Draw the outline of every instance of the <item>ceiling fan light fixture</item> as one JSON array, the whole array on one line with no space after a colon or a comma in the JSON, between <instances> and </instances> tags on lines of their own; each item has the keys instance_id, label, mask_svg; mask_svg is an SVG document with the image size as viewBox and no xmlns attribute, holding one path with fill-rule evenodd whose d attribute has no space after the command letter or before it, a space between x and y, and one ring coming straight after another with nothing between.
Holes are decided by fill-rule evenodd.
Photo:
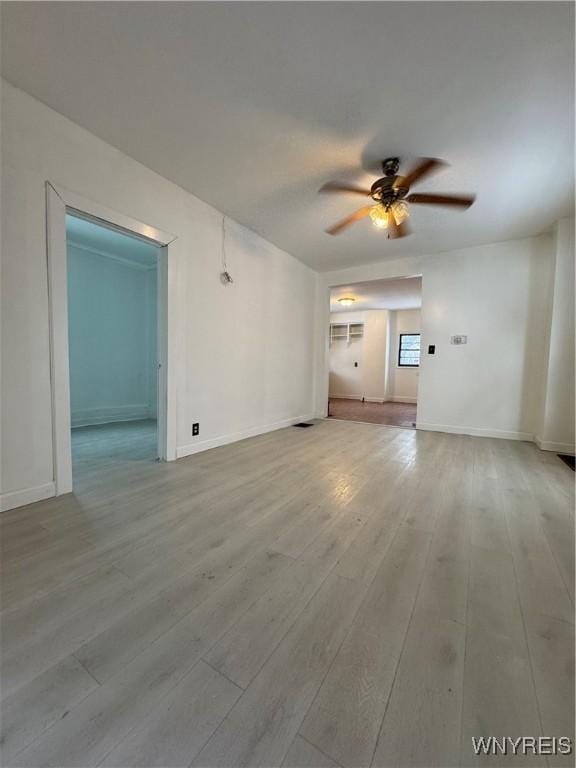
<instances>
[{"instance_id":1,"label":"ceiling fan light fixture","mask_svg":"<svg viewBox=\"0 0 576 768\"><path fill-rule=\"evenodd\" d=\"M388 227L388 213L380 203L371 207L369 214L371 220L374 226L381 229L384 229Z\"/></svg>"},{"instance_id":2,"label":"ceiling fan light fixture","mask_svg":"<svg viewBox=\"0 0 576 768\"><path fill-rule=\"evenodd\" d=\"M343 306L350 306L355 302L355 298L351 297L343 297L338 299L338 302Z\"/></svg>"},{"instance_id":3,"label":"ceiling fan light fixture","mask_svg":"<svg viewBox=\"0 0 576 768\"><path fill-rule=\"evenodd\" d=\"M389 226L390 222L389 217L393 216L397 225L401 224L408 218L409 214L408 204L402 200L398 200L391 204L387 211L382 204L373 205L369 213L370 218L374 226L378 228L385 229Z\"/></svg>"},{"instance_id":4,"label":"ceiling fan light fixture","mask_svg":"<svg viewBox=\"0 0 576 768\"><path fill-rule=\"evenodd\" d=\"M391 207L395 220L398 225L402 224L409 216L409 207L406 201L402 200L398 200L393 203Z\"/></svg>"}]
</instances>

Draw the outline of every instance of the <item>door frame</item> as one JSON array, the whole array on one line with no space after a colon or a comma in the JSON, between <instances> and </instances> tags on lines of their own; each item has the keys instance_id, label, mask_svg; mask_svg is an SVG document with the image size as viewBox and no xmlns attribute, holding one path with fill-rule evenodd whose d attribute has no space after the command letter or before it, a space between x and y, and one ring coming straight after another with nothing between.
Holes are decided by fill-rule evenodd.
<instances>
[{"instance_id":1,"label":"door frame","mask_svg":"<svg viewBox=\"0 0 576 768\"><path fill-rule=\"evenodd\" d=\"M52 396L52 426L53 470L56 496L72 492L71 410L70 393L67 281L66 213L70 212L92 221L154 243L160 247L158 266L158 455L161 461L173 461L176 457L176 411L174 334L170 333L173 299L170 280L173 246L176 236L120 213L51 182L46 181L46 221L51 392Z\"/></svg>"}]
</instances>

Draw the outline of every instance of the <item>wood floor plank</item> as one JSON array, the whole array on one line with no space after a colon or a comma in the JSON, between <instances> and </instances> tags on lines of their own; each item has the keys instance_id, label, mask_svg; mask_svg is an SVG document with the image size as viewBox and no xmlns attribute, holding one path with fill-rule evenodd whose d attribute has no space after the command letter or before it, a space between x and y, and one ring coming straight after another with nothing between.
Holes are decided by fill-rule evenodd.
<instances>
[{"instance_id":1,"label":"wood floor plank","mask_svg":"<svg viewBox=\"0 0 576 768\"><path fill-rule=\"evenodd\" d=\"M286 496L282 487L273 485L266 493L261 493L261 486L253 483L249 489L245 488L243 493L235 492L223 496L218 492L217 497L202 514L196 514L173 530L162 536L157 536L151 541L147 540L127 555L122 556L116 564L124 573L133 576L139 576L159 558L170 557L173 561L175 557L185 561L202 555L205 551L222 545L231 535L235 535L243 526L266 525L281 520L283 529L303 516L310 505L308 492L299 489L298 493ZM277 499L272 505L269 501L270 494Z\"/></svg>"},{"instance_id":2,"label":"wood floor plank","mask_svg":"<svg viewBox=\"0 0 576 768\"><path fill-rule=\"evenodd\" d=\"M100 682L111 678L136 656L212 594L235 573L228 563L222 563L219 574L215 568L199 573L195 571L179 580L171 587L163 591L155 598L145 603L137 610L129 613L104 632L98 635L76 650L74 654L88 671ZM280 554L264 552L256 555L242 570L243 590L253 590L256 595L267 592L286 572L292 562Z\"/></svg>"},{"instance_id":3,"label":"wood floor plank","mask_svg":"<svg viewBox=\"0 0 576 768\"><path fill-rule=\"evenodd\" d=\"M2 653L7 656L16 648L33 637L46 634L51 628L63 623L72 614L99 600L103 596L129 586L129 580L115 567L104 567L93 572L81 579L66 583L56 590L22 604L2 614Z\"/></svg>"},{"instance_id":4,"label":"wood floor plank","mask_svg":"<svg viewBox=\"0 0 576 768\"><path fill-rule=\"evenodd\" d=\"M473 546L484 549L505 552L510 552L510 544L505 516L498 505L498 497L499 487L493 483L484 479L480 473L472 474L468 473L464 479L465 486L463 490L465 498L466 512L468 519L470 542Z\"/></svg>"},{"instance_id":5,"label":"wood floor plank","mask_svg":"<svg viewBox=\"0 0 576 768\"><path fill-rule=\"evenodd\" d=\"M533 498L529 492L515 490L502 493L501 504L507 523L520 598L525 612L541 612L555 618L570 622L573 621L574 610L571 599L541 526Z\"/></svg>"},{"instance_id":6,"label":"wood floor plank","mask_svg":"<svg viewBox=\"0 0 576 768\"><path fill-rule=\"evenodd\" d=\"M541 526L551 551L562 576L564 583L573 603L575 599L575 584L574 551L573 544L575 535L574 502L574 493L572 488L567 492L557 486L540 467L538 472L527 477L527 483L537 506Z\"/></svg>"},{"instance_id":7,"label":"wood floor plank","mask_svg":"<svg viewBox=\"0 0 576 768\"><path fill-rule=\"evenodd\" d=\"M242 688L246 688L265 663L308 602L326 578L332 566L332 562L312 563L304 561L296 561L281 580L264 594L210 651L205 658L216 669Z\"/></svg>"},{"instance_id":8,"label":"wood floor plank","mask_svg":"<svg viewBox=\"0 0 576 768\"><path fill-rule=\"evenodd\" d=\"M240 689L201 660L142 722L114 748L100 765L109 768L188 768L191 757L201 749L242 693Z\"/></svg>"},{"instance_id":9,"label":"wood floor plank","mask_svg":"<svg viewBox=\"0 0 576 768\"><path fill-rule=\"evenodd\" d=\"M462 713L463 677L469 570L469 554L468 527L461 496L455 489L465 470L458 456L453 456L444 474L445 484L432 492L438 496L431 502L436 505L435 526L421 585L382 725L372 763L375 768L386 766L414 766L446 768L460 765L460 729Z\"/></svg>"},{"instance_id":10,"label":"wood floor plank","mask_svg":"<svg viewBox=\"0 0 576 768\"><path fill-rule=\"evenodd\" d=\"M575 641L573 625L542 614L531 613L526 616L529 646L543 731L547 736L568 737L575 743L575 696L574 653ZM574 764L574 754L550 756L548 760L550 766L570 766Z\"/></svg>"},{"instance_id":11,"label":"wood floor plank","mask_svg":"<svg viewBox=\"0 0 576 768\"><path fill-rule=\"evenodd\" d=\"M408 510L407 497L412 491L415 478L406 475L407 469L403 467L398 468L393 465L392 477L387 472L383 473L386 487L381 494L375 497L369 507L373 509L366 524L353 543L339 559L334 572L341 576L370 583Z\"/></svg>"},{"instance_id":12,"label":"wood floor plank","mask_svg":"<svg viewBox=\"0 0 576 768\"><path fill-rule=\"evenodd\" d=\"M357 609L363 590L354 582L330 575L324 584L304 610L295 624L205 747L192 763L195 767L206 766L255 766L267 767L281 765L309 706L344 637Z\"/></svg>"},{"instance_id":13,"label":"wood floor plank","mask_svg":"<svg viewBox=\"0 0 576 768\"><path fill-rule=\"evenodd\" d=\"M338 513L338 509L327 506L315 505L303 519L296 521L271 543L272 549L293 558L298 558L311 542L311 538L315 538L333 522Z\"/></svg>"},{"instance_id":14,"label":"wood floor plank","mask_svg":"<svg viewBox=\"0 0 576 768\"><path fill-rule=\"evenodd\" d=\"M484 758L474 756L471 737L542 735L534 684L511 555L504 552L472 547L466 640L461 760L463 765L481 764ZM502 764L543 766L541 755L508 755L499 757Z\"/></svg>"},{"instance_id":15,"label":"wood floor plank","mask_svg":"<svg viewBox=\"0 0 576 768\"><path fill-rule=\"evenodd\" d=\"M370 587L349 634L346 638L300 730L304 737L344 767L369 766L371 760L422 575L430 540L429 534L405 527L395 537Z\"/></svg>"},{"instance_id":16,"label":"wood floor plank","mask_svg":"<svg viewBox=\"0 0 576 768\"><path fill-rule=\"evenodd\" d=\"M301 736L297 736L294 740L282 764L282 768L339 768L338 764L330 758L322 753L315 747L308 742Z\"/></svg>"},{"instance_id":17,"label":"wood floor plank","mask_svg":"<svg viewBox=\"0 0 576 768\"><path fill-rule=\"evenodd\" d=\"M451 768L460 765L460 733L465 635L465 626L448 619L430 619L429 615L423 614L411 623L372 763L373 768Z\"/></svg>"},{"instance_id":18,"label":"wood floor plank","mask_svg":"<svg viewBox=\"0 0 576 768\"><path fill-rule=\"evenodd\" d=\"M57 721L67 716L73 707L99 686L97 682L72 656L51 668L14 694L3 701L1 710L0 737L2 764L8 766L13 757Z\"/></svg>"}]
</instances>

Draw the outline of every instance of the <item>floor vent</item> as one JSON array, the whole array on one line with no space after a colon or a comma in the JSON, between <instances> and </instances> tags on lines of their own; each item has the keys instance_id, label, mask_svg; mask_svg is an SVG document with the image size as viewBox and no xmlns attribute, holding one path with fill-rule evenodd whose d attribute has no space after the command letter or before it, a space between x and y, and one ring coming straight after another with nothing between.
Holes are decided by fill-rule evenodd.
<instances>
[{"instance_id":1,"label":"floor vent","mask_svg":"<svg viewBox=\"0 0 576 768\"><path fill-rule=\"evenodd\" d=\"M300 422L293 425L293 426L301 428L306 428L314 426L312 423L310 423Z\"/></svg>"}]
</instances>

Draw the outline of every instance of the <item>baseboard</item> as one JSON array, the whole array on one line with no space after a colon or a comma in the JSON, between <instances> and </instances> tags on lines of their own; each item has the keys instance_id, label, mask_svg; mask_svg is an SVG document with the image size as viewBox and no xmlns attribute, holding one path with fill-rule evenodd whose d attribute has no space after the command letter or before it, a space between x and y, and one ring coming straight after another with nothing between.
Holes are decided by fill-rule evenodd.
<instances>
[{"instance_id":1,"label":"baseboard","mask_svg":"<svg viewBox=\"0 0 576 768\"><path fill-rule=\"evenodd\" d=\"M347 399L360 401L362 400L362 396L358 395L346 395L340 394L330 393L328 397L330 398L341 399Z\"/></svg>"},{"instance_id":2,"label":"baseboard","mask_svg":"<svg viewBox=\"0 0 576 768\"><path fill-rule=\"evenodd\" d=\"M124 405L126 406L96 408L79 410L72 413L71 417L72 427L82 427L115 422L147 419L153 417L153 410L146 404Z\"/></svg>"},{"instance_id":3,"label":"baseboard","mask_svg":"<svg viewBox=\"0 0 576 768\"><path fill-rule=\"evenodd\" d=\"M413 404L417 404L417 398L415 397L394 396L387 398L387 401L400 403Z\"/></svg>"},{"instance_id":4,"label":"baseboard","mask_svg":"<svg viewBox=\"0 0 576 768\"><path fill-rule=\"evenodd\" d=\"M304 415L257 427L238 432L225 435L215 438L177 447L176 454L177 459L224 445L288 427L302 421L308 421L316 417L312 415Z\"/></svg>"},{"instance_id":5,"label":"baseboard","mask_svg":"<svg viewBox=\"0 0 576 768\"><path fill-rule=\"evenodd\" d=\"M23 489L6 493L0 495L0 511L2 512L26 505L52 497L56 495L55 483L51 482L43 485L31 488Z\"/></svg>"},{"instance_id":6,"label":"baseboard","mask_svg":"<svg viewBox=\"0 0 576 768\"><path fill-rule=\"evenodd\" d=\"M535 442L539 449L556 453L571 455L576 455L575 444L546 441L542 441L539 437L535 437Z\"/></svg>"},{"instance_id":7,"label":"baseboard","mask_svg":"<svg viewBox=\"0 0 576 768\"><path fill-rule=\"evenodd\" d=\"M434 424L423 422L417 420L416 425L416 429L426 431L431 431L455 434L462 434L479 437L485 437L501 439L524 441L530 442L534 441L534 435L530 433L483 428Z\"/></svg>"},{"instance_id":8,"label":"baseboard","mask_svg":"<svg viewBox=\"0 0 576 768\"><path fill-rule=\"evenodd\" d=\"M386 402L386 399L384 398L364 397L365 402L382 404Z\"/></svg>"}]
</instances>

